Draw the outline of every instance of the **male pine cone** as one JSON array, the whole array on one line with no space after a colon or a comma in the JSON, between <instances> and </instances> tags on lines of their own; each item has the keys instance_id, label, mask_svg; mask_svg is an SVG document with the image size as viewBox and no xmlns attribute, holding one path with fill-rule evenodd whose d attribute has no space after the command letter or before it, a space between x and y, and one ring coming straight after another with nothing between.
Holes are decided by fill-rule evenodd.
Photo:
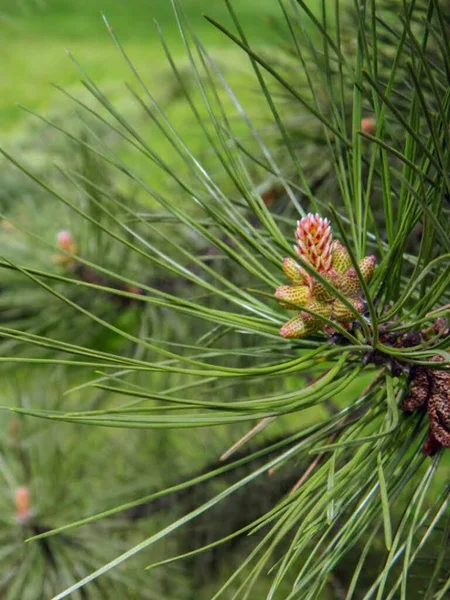
<instances>
[{"instance_id":1,"label":"male pine cone","mask_svg":"<svg viewBox=\"0 0 450 600\"><path fill-rule=\"evenodd\" d=\"M328 288L314 276L310 274L292 258L288 257L283 260L283 271L292 284L279 286L274 294L284 308L299 311L297 315L282 326L279 334L286 338L301 338L324 328L328 325L323 318L336 322L345 327L355 319L355 311L363 312L364 304L362 297L361 283L351 261L348 251L338 240L333 240L330 223L318 215L309 214L297 223L295 251L304 263L308 264L346 298L353 307L353 311ZM376 261L374 256L367 256L357 263L364 281L368 282L372 276Z\"/></svg>"}]
</instances>

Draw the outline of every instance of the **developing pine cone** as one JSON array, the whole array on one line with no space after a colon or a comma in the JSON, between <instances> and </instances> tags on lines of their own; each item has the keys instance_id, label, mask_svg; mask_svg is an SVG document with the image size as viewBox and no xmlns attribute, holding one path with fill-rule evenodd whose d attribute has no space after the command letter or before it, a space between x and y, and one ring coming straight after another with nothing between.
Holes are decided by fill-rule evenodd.
<instances>
[{"instance_id":1,"label":"developing pine cone","mask_svg":"<svg viewBox=\"0 0 450 600\"><path fill-rule=\"evenodd\" d=\"M292 258L288 257L283 260L283 270L292 285L284 285L277 288L275 295L285 309L298 311L296 316L281 327L280 335L286 338L301 338L327 327L321 317L336 321L345 327L355 318L354 311L332 293L316 278L310 274ZM363 313L364 305L362 300L360 282L347 250L338 240L333 240L331 227L327 219L322 218L317 214L309 214L297 223L295 253L344 295L357 312ZM375 264L375 256L368 256L359 261L358 265L364 279L367 283L372 276ZM307 311L314 311L317 315L312 315Z\"/></svg>"}]
</instances>

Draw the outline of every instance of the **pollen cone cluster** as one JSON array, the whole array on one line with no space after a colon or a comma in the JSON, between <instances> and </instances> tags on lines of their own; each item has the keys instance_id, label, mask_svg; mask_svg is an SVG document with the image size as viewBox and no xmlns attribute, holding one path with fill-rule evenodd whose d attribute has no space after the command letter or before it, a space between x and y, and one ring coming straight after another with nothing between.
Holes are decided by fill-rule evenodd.
<instances>
[{"instance_id":1,"label":"pollen cone cluster","mask_svg":"<svg viewBox=\"0 0 450 600\"><path fill-rule=\"evenodd\" d=\"M64 253L59 253L53 257L54 262L63 266L68 267L74 264L74 258L67 253L73 254L77 254L77 247L73 239L71 232L66 230L62 230L57 235L57 244L60 249L64 251Z\"/></svg>"},{"instance_id":2,"label":"pollen cone cluster","mask_svg":"<svg viewBox=\"0 0 450 600\"><path fill-rule=\"evenodd\" d=\"M327 219L323 219L317 214L309 214L297 223L295 251L304 263L308 264L342 294L355 309L352 310L318 279L309 273L292 258L288 257L283 260L283 270L292 285L284 285L277 288L275 295L285 309L297 311L297 315L282 326L279 334L286 338L300 338L324 328L326 324L322 317L346 326L355 318L354 310L361 312L365 309L362 300L360 282L347 250L338 240L333 240L331 227ZM359 261L358 266L365 281L370 281L375 265L375 256L368 256Z\"/></svg>"}]
</instances>

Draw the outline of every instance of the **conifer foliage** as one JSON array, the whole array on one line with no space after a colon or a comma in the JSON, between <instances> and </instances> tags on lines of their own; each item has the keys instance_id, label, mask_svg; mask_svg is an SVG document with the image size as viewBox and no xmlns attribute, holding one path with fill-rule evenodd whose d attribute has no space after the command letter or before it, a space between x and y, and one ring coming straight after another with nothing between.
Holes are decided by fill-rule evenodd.
<instances>
[{"instance_id":1,"label":"conifer foliage","mask_svg":"<svg viewBox=\"0 0 450 600\"><path fill-rule=\"evenodd\" d=\"M127 597L147 597L139 582L170 581L176 560L195 573L202 555L213 556L224 550L206 588L190 591L194 598L283 599L442 600L450 595L449 561L450 333L450 77L449 10L440 0L319 2L281 0L273 28L279 35L279 48L270 52L254 44L239 21L239 4L224 0L230 18L227 25L206 17L232 47L241 71L246 58L245 86L235 86L233 64L223 70L190 28L180 2L172 1L191 76L188 82L162 39L172 76L196 134L195 144L184 138L134 65L109 22L112 39L135 81L128 89L144 121L125 115L79 67L93 102L72 99L86 115L87 135L54 123L59 133L78 148L79 158L54 176L38 173L9 152L4 155L44 194L43 211L73 215L73 228L59 226L46 239L35 230L18 251L9 229L0 264L7 283L0 292L10 298L16 288L31 293L11 312L2 307L2 361L58 365L72 382L66 386L79 395L79 405L33 401L10 409L28 421L91 431L102 429L143 442L142 430L165 442L152 447L173 474L188 431L208 444L210 455L191 458L192 466L174 481L167 472L151 494L132 484L142 463L136 442L126 460L135 465L123 480L129 494L116 493L107 507L77 513L34 533L29 545L62 541L142 509L147 518L133 517L133 528L143 522L141 534L129 535L129 520L122 521L120 550L98 567L98 553L90 571L76 566L80 548L67 544L66 577L53 598L96 597L96 586L144 560L152 570L120 577L122 587L134 580ZM29 496L21 487L16 496L17 521L30 521ZM254 489L265 501L256 515L248 506ZM199 544L160 545L174 534ZM176 500L176 510L157 518L165 501ZM181 585L155 593L182 598ZM151 146L154 131L163 139L164 148ZM47 262L40 261L35 246L46 247ZM194 536L198 522L211 536ZM97 542L109 546L106 529ZM297 313L286 323L286 310Z\"/></svg>"}]
</instances>

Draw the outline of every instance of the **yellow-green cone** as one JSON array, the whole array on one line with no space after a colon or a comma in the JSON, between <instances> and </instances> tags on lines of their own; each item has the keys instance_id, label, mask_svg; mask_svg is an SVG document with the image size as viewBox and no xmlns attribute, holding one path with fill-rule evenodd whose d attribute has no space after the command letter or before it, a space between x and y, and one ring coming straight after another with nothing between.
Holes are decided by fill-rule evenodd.
<instances>
[{"instance_id":1,"label":"yellow-green cone","mask_svg":"<svg viewBox=\"0 0 450 600\"><path fill-rule=\"evenodd\" d=\"M333 292L328 291L324 285L320 281L314 280L311 285L311 296L316 299L322 301L332 300L334 297ZM330 282L332 285L336 285L334 281L331 280Z\"/></svg>"},{"instance_id":2,"label":"yellow-green cone","mask_svg":"<svg viewBox=\"0 0 450 600\"><path fill-rule=\"evenodd\" d=\"M332 268L339 273L343 273L352 266L350 256L347 250L339 240L334 240L332 248Z\"/></svg>"},{"instance_id":3,"label":"yellow-green cone","mask_svg":"<svg viewBox=\"0 0 450 600\"><path fill-rule=\"evenodd\" d=\"M337 321L343 323L349 322L355 320L355 313L348 308L341 300L337 300L333 303L332 310L332 318ZM349 298L350 303L354 306L357 311L361 313L364 309L364 303L359 299L353 299Z\"/></svg>"},{"instance_id":4,"label":"yellow-green cone","mask_svg":"<svg viewBox=\"0 0 450 600\"><path fill-rule=\"evenodd\" d=\"M357 296L360 292L360 282L356 273L355 269L351 268L344 274L342 274L339 278L337 287L345 297L353 297Z\"/></svg>"},{"instance_id":5,"label":"yellow-green cone","mask_svg":"<svg viewBox=\"0 0 450 600\"><path fill-rule=\"evenodd\" d=\"M290 320L282 326L279 333L282 337L290 339L303 337L314 331L314 328L311 328L311 324L306 324L301 315L297 315L297 316Z\"/></svg>"},{"instance_id":6,"label":"yellow-green cone","mask_svg":"<svg viewBox=\"0 0 450 600\"><path fill-rule=\"evenodd\" d=\"M375 256L366 256L365 258L361 259L358 263L359 268L364 279L367 283L371 279L374 269L376 261Z\"/></svg>"},{"instance_id":7,"label":"yellow-green cone","mask_svg":"<svg viewBox=\"0 0 450 600\"><path fill-rule=\"evenodd\" d=\"M355 311L363 313L365 305L361 298L362 294L360 282L348 252L341 242L332 239L331 227L327 219L323 219L318 215L309 214L297 223L295 252L345 297L355 310L350 309L320 282L306 271L293 259L289 257L283 260L283 271L293 285L278 286L275 296L283 307L293 310L299 310L299 314L282 326L279 334L286 338L301 338L321 329L329 335L333 328L324 322L324 318L340 323L344 327L349 328L351 322L355 320ZM375 265L375 256L367 256L359 261L358 265L364 281L368 282L372 276ZM313 311L314 316L305 310Z\"/></svg>"},{"instance_id":8,"label":"yellow-green cone","mask_svg":"<svg viewBox=\"0 0 450 600\"><path fill-rule=\"evenodd\" d=\"M290 280L294 284L304 284L304 277L302 273L300 265L291 257L287 257L283 259L283 263L282 267L285 274Z\"/></svg>"},{"instance_id":9,"label":"yellow-green cone","mask_svg":"<svg viewBox=\"0 0 450 600\"><path fill-rule=\"evenodd\" d=\"M307 302L303 307L314 312L321 316L326 318L330 318L331 314L331 304L327 302L323 302L313 299ZM306 312L302 312L302 317L306 322L314 320L321 322L320 318L310 314Z\"/></svg>"},{"instance_id":10,"label":"yellow-green cone","mask_svg":"<svg viewBox=\"0 0 450 600\"><path fill-rule=\"evenodd\" d=\"M294 309L296 308L290 305L294 305L300 307L305 305L311 295L310 290L307 286L301 285L295 286L279 286L275 293L275 297L279 300L287 302L288 304L283 303L281 304L288 308Z\"/></svg>"}]
</instances>

